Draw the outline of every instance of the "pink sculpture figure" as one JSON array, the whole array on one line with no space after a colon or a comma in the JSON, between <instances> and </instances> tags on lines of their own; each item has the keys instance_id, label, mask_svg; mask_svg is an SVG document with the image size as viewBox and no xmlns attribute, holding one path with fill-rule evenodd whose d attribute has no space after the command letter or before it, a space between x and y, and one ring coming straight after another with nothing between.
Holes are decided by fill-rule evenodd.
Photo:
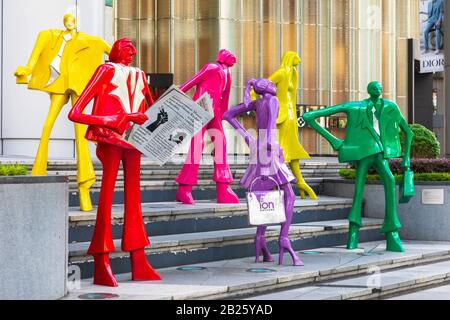
<instances>
[{"instance_id":1,"label":"pink sculpture figure","mask_svg":"<svg viewBox=\"0 0 450 320\"><path fill-rule=\"evenodd\" d=\"M131 127L132 123L143 124L148 118L144 113L153 103L146 80L146 76L141 69L129 67L137 50L129 39L121 39L114 44L109 57L111 62L104 64L99 67L69 114L69 119L75 122L89 125L85 139L97 142L97 155L103 166L103 176L94 234L87 254L94 255L94 284L117 287L117 282L111 269L108 253L116 251L112 238L111 213L115 185L120 163L123 162L125 186L125 206L122 242L122 251L130 252L132 269L132 280L138 281L161 280L160 276L151 266L146 258L144 248L150 244L144 226L142 216L140 192L140 169L141 153L123 139L123 134ZM82 114L84 110L93 98L94 102L92 114Z\"/></svg>"},{"instance_id":2,"label":"pink sculpture figure","mask_svg":"<svg viewBox=\"0 0 450 320\"><path fill-rule=\"evenodd\" d=\"M293 260L294 266L303 266L303 263L293 249L290 241L288 237L293 214L295 199L295 194L290 182L295 181L295 178L287 166L285 162L282 149L276 141L276 124L279 108L279 104L276 94L276 85L264 78L257 80L253 79L248 82L244 100L244 104L239 105L225 113L224 118L243 136L251 151L250 164L240 182L240 184L248 190L254 182L253 191L261 191L272 190L275 186L274 182L266 177L272 177L278 184L284 192L285 198L284 197L286 216L286 222L282 224L279 240L279 264L282 266L285 249L289 252ZM266 243L265 236L266 226L258 226L255 239L256 257L256 262L259 262L259 257L262 250L265 263L273 261ZM256 141L237 119L238 115L251 111L256 111L256 124L258 131L258 138ZM252 87L257 94L262 95L260 99L252 102L251 93ZM255 182L258 177L262 178Z\"/></svg>"},{"instance_id":3,"label":"pink sculpture figure","mask_svg":"<svg viewBox=\"0 0 450 320\"><path fill-rule=\"evenodd\" d=\"M181 86L180 89L185 92L189 91L192 87L197 86L193 99L196 100L207 92L213 100L214 118L192 139L186 162L176 180L179 185L178 191L176 195L176 200L185 204L194 204L195 202L192 196L192 187L198 184L198 173L204 147L204 135L207 130L214 145L214 174L213 179L216 183L217 189L216 191L218 203L239 203L239 199L229 185L234 181L227 162L226 139L222 123L223 119L223 115L228 109L229 100L232 78L230 68L237 62L237 58L228 50L222 49L218 54L216 63L211 63L204 66L199 73L190 80Z\"/></svg>"}]
</instances>

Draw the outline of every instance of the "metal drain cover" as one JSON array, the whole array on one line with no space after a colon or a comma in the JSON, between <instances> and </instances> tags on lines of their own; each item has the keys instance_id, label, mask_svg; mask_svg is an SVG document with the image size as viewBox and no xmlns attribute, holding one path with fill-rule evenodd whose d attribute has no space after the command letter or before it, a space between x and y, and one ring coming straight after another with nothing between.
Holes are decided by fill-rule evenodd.
<instances>
[{"instance_id":1,"label":"metal drain cover","mask_svg":"<svg viewBox=\"0 0 450 320\"><path fill-rule=\"evenodd\" d=\"M89 294L84 294L79 296L80 299L85 300L98 300L115 299L120 297L120 296L116 294L104 293L87 293Z\"/></svg>"}]
</instances>

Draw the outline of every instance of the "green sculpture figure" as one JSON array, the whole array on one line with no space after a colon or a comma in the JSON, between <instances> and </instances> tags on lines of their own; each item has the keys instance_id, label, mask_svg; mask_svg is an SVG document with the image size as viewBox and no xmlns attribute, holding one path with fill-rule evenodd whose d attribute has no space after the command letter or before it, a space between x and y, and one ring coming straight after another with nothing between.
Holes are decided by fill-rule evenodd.
<instances>
[{"instance_id":1,"label":"green sculpture figure","mask_svg":"<svg viewBox=\"0 0 450 320\"><path fill-rule=\"evenodd\" d=\"M368 91L370 98L362 101L348 102L335 106L311 112L304 114L304 120L330 143L334 150L338 152L339 162L353 162L356 167L356 180L355 191L352 208L348 218L350 223L347 248L351 250L358 248L358 240L359 230L362 226L361 211L366 178L369 168L374 167L383 180L385 195L385 220L380 232L386 235L387 243L386 250L394 252L404 252L398 231L401 227L396 208L396 181L390 169L388 159L393 158L398 158L402 156L399 128L405 133L406 139L402 167L405 172L410 170L410 153L413 135L398 106L393 102L382 98L383 87L379 82L373 81L368 86ZM339 113L346 113L347 119L346 140L338 139L318 124L315 119L322 117L327 117Z\"/></svg>"}]
</instances>

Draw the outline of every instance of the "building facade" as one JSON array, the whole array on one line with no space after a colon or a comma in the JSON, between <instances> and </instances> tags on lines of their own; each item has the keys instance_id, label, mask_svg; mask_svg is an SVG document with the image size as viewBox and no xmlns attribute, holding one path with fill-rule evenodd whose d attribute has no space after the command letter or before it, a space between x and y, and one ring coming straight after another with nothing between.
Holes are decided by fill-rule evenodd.
<instances>
[{"instance_id":1,"label":"building facade","mask_svg":"<svg viewBox=\"0 0 450 320\"><path fill-rule=\"evenodd\" d=\"M348 100L361 99L367 96L366 87L371 80L383 81L386 98L397 101L403 112L407 114L408 75L407 68L407 38L419 38L419 0L219 0L115 0L114 5L114 34L118 37L131 37L137 44L139 53L135 63L148 72L174 73L176 85L191 78L201 66L214 59L218 49L228 48L238 56L239 62L233 69L234 83L232 91L231 106L241 102L247 80L256 77L266 77L276 70L285 51L290 50L297 51L303 60L299 69L301 81L298 92L298 103L305 106L301 111L336 104ZM330 146L309 129L302 129L301 140L308 152L315 154L332 154ZM246 152L241 140L230 133L229 152L235 153ZM329 123L338 136L340 119ZM252 117L241 119L251 127Z\"/></svg>"},{"instance_id":2,"label":"building facade","mask_svg":"<svg viewBox=\"0 0 450 320\"><path fill-rule=\"evenodd\" d=\"M23 86L17 86L12 75L16 67L26 63L39 31L49 28L62 28L62 16L69 11L75 12L80 20L80 31L101 35L111 42L116 38L125 36L135 41L138 51L135 63L146 72L175 73L175 84L180 84L194 75L205 63L213 61L219 48L228 48L238 56L239 62L233 69L234 82L232 90L231 106L242 102L246 81L251 78L268 76L278 67L283 53L288 50L297 51L302 58L298 103L303 111L365 97L367 82L379 79L384 85L386 97L396 101L406 116L408 103L407 38L419 38L419 0L117 0L113 1L95 0L26 0L8 1L2 0L2 100L0 118L0 154L34 157L49 104L47 94L29 91ZM68 106L62 113L55 126L50 147L50 158L71 158L75 154L73 127L67 120ZM328 154L332 152L327 144L307 129L301 129L301 139L307 150L314 154ZM229 133L229 153L247 152L241 140ZM329 123L338 132L343 119L335 119ZM242 119L250 127L254 119L250 116ZM27 23L19 28L18 15ZM16 40L21 39L19 49ZM53 10L42 10L47 6Z\"/></svg>"}]
</instances>

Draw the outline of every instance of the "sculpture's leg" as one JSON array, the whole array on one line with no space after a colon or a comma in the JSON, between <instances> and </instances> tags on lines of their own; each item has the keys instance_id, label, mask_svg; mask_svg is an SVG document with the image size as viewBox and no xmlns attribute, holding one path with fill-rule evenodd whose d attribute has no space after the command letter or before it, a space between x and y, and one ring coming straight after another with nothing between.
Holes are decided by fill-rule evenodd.
<instances>
[{"instance_id":1,"label":"sculpture's leg","mask_svg":"<svg viewBox=\"0 0 450 320\"><path fill-rule=\"evenodd\" d=\"M397 213L396 192L396 180L390 169L388 160L383 158L381 154L379 154L374 164L377 171L383 180L385 195L385 219L382 227L381 232L386 235L387 241L387 251L398 252L404 252L398 232L401 226Z\"/></svg>"},{"instance_id":2,"label":"sculpture's leg","mask_svg":"<svg viewBox=\"0 0 450 320\"><path fill-rule=\"evenodd\" d=\"M362 212L362 206L367 173L373 161L373 156L371 156L361 160L356 163L356 172L355 191L354 195L352 208L348 218L350 223L349 224L349 232L347 245L347 249L352 250L358 248L359 240L359 230L362 225L362 220L361 216Z\"/></svg>"},{"instance_id":3,"label":"sculpture's leg","mask_svg":"<svg viewBox=\"0 0 450 320\"><path fill-rule=\"evenodd\" d=\"M263 261L266 262L273 262L274 260L270 253L269 249L268 249L265 237L265 233L267 228L266 226L258 226L257 229L255 240L255 249L256 255L255 262L258 263L261 252L262 252L263 256Z\"/></svg>"},{"instance_id":4,"label":"sculpture's leg","mask_svg":"<svg viewBox=\"0 0 450 320\"><path fill-rule=\"evenodd\" d=\"M132 271L132 277L133 281L142 281L161 280L160 276L152 267L148 261L145 254L144 248L150 244L144 225L143 221L141 205L140 172L141 153L136 150L125 150L122 157L124 172L124 197L125 203L124 220L122 242L122 251L126 252L130 252Z\"/></svg>"},{"instance_id":5,"label":"sculpture's leg","mask_svg":"<svg viewBox=\"0 0 450 320\"><path fill-rule=\"evenodd\" d=\"M100 143L97 147L97 156L102 163L103 167L102 183L96 221L92 240L87 254L94 256L94 284L109 286L118 286L110 266L108 254L115 250L114 243L112 239L111 212L114 193L114 189L119 168L122 152L120 148L110 145Z\"/></svg>"},{"instance_id":6,"label":"sculpture's leg","mask_svg":"<svg viewBox=\"0 0 450 320\"><path fill-rule=\"evenodd\" d=\"M281 229L279 241L279 264L282 265L283 263L285 249L289 252L293 260L293 266L302 266L304 265L292 247L291 242L289 238L289 231L292 220L295 201L295 194L290 184L285 184L282 188L284 191L284 195L286 218L286 222L282 224Z\"/></svg>"},{"instance_id":7,"label":"sculpture's leg","mask_svg":"<svg viewBox=\"0 0 450 320\"><path fill-rule=\"evenodd\" d=\"M235 204L239 203L239 199L229 185L234 181L227 160L227 144L224 129L222 124L222 120L216 117L208 125L208 132L214 145L214 174L213 179L216 183L216 193L217 203L228 204Z\"/></svg>"},{"instance_id":8,"label":"sculpture's leg","mask_svg":"<svg viewBox=\"0 0 450 320\"><path fill-rule=\"evenodd\" d=\"M90 189L96 180L95 172L89 150L88 142L85 137L86 133L86 126L82 124L76 123L74 124L75 130L76 145L77 163L77 180L79 193L80 207L81 211L92 211L92 206L90 194ZM78 96L72 94L72 100L73 106L78 99Z\"/></svg>"},{"instance_id":9,"label":"sculpture's leg","mask_svg":"<svg viewBox=\"0 0 450 320\"><path fill-rule=\"evenodd\" d=\"M305 192L310 196L311 200L315 200L319 198L318 197L312 188L307 184L302 175L300 167L300 161L298 160L293 160L289 163L292 172L296 178L297 180L297 187L299 188L300 194L302 199L306 199Z\"/></svg>"},{"instance_id":10,"label":"sculpture's leg","mask_svg":"<svg viewBox=\"0 0 450 320\"><path fill-rule=\"evenodd\" d=\"M204 136L207 128L203 128L191 141L190 148L187 155L185 163L182 168L179 174L175 179L179 186L176 196L176 201L180 202L184 204L194 204L195 202L192 195L192 187L198 184L198 176L199 166L201 162L203 150L205 145Z\"/></svg>"},{"instance_id":11,"label":"sculpture's leg","mask_svg":"<svg viewBox=\"0 0 450 320\"><path fill-rule=\"evenodd\" d=\"M69 99L69 95L59 94L51 94L50 97L51 102L49 110L43 129L37 153L32 170L31 176L45 176L47 172L48 148L51 132L53 128L55 122L63 106L67 103Z\"/></svg>"}]
</instances>

